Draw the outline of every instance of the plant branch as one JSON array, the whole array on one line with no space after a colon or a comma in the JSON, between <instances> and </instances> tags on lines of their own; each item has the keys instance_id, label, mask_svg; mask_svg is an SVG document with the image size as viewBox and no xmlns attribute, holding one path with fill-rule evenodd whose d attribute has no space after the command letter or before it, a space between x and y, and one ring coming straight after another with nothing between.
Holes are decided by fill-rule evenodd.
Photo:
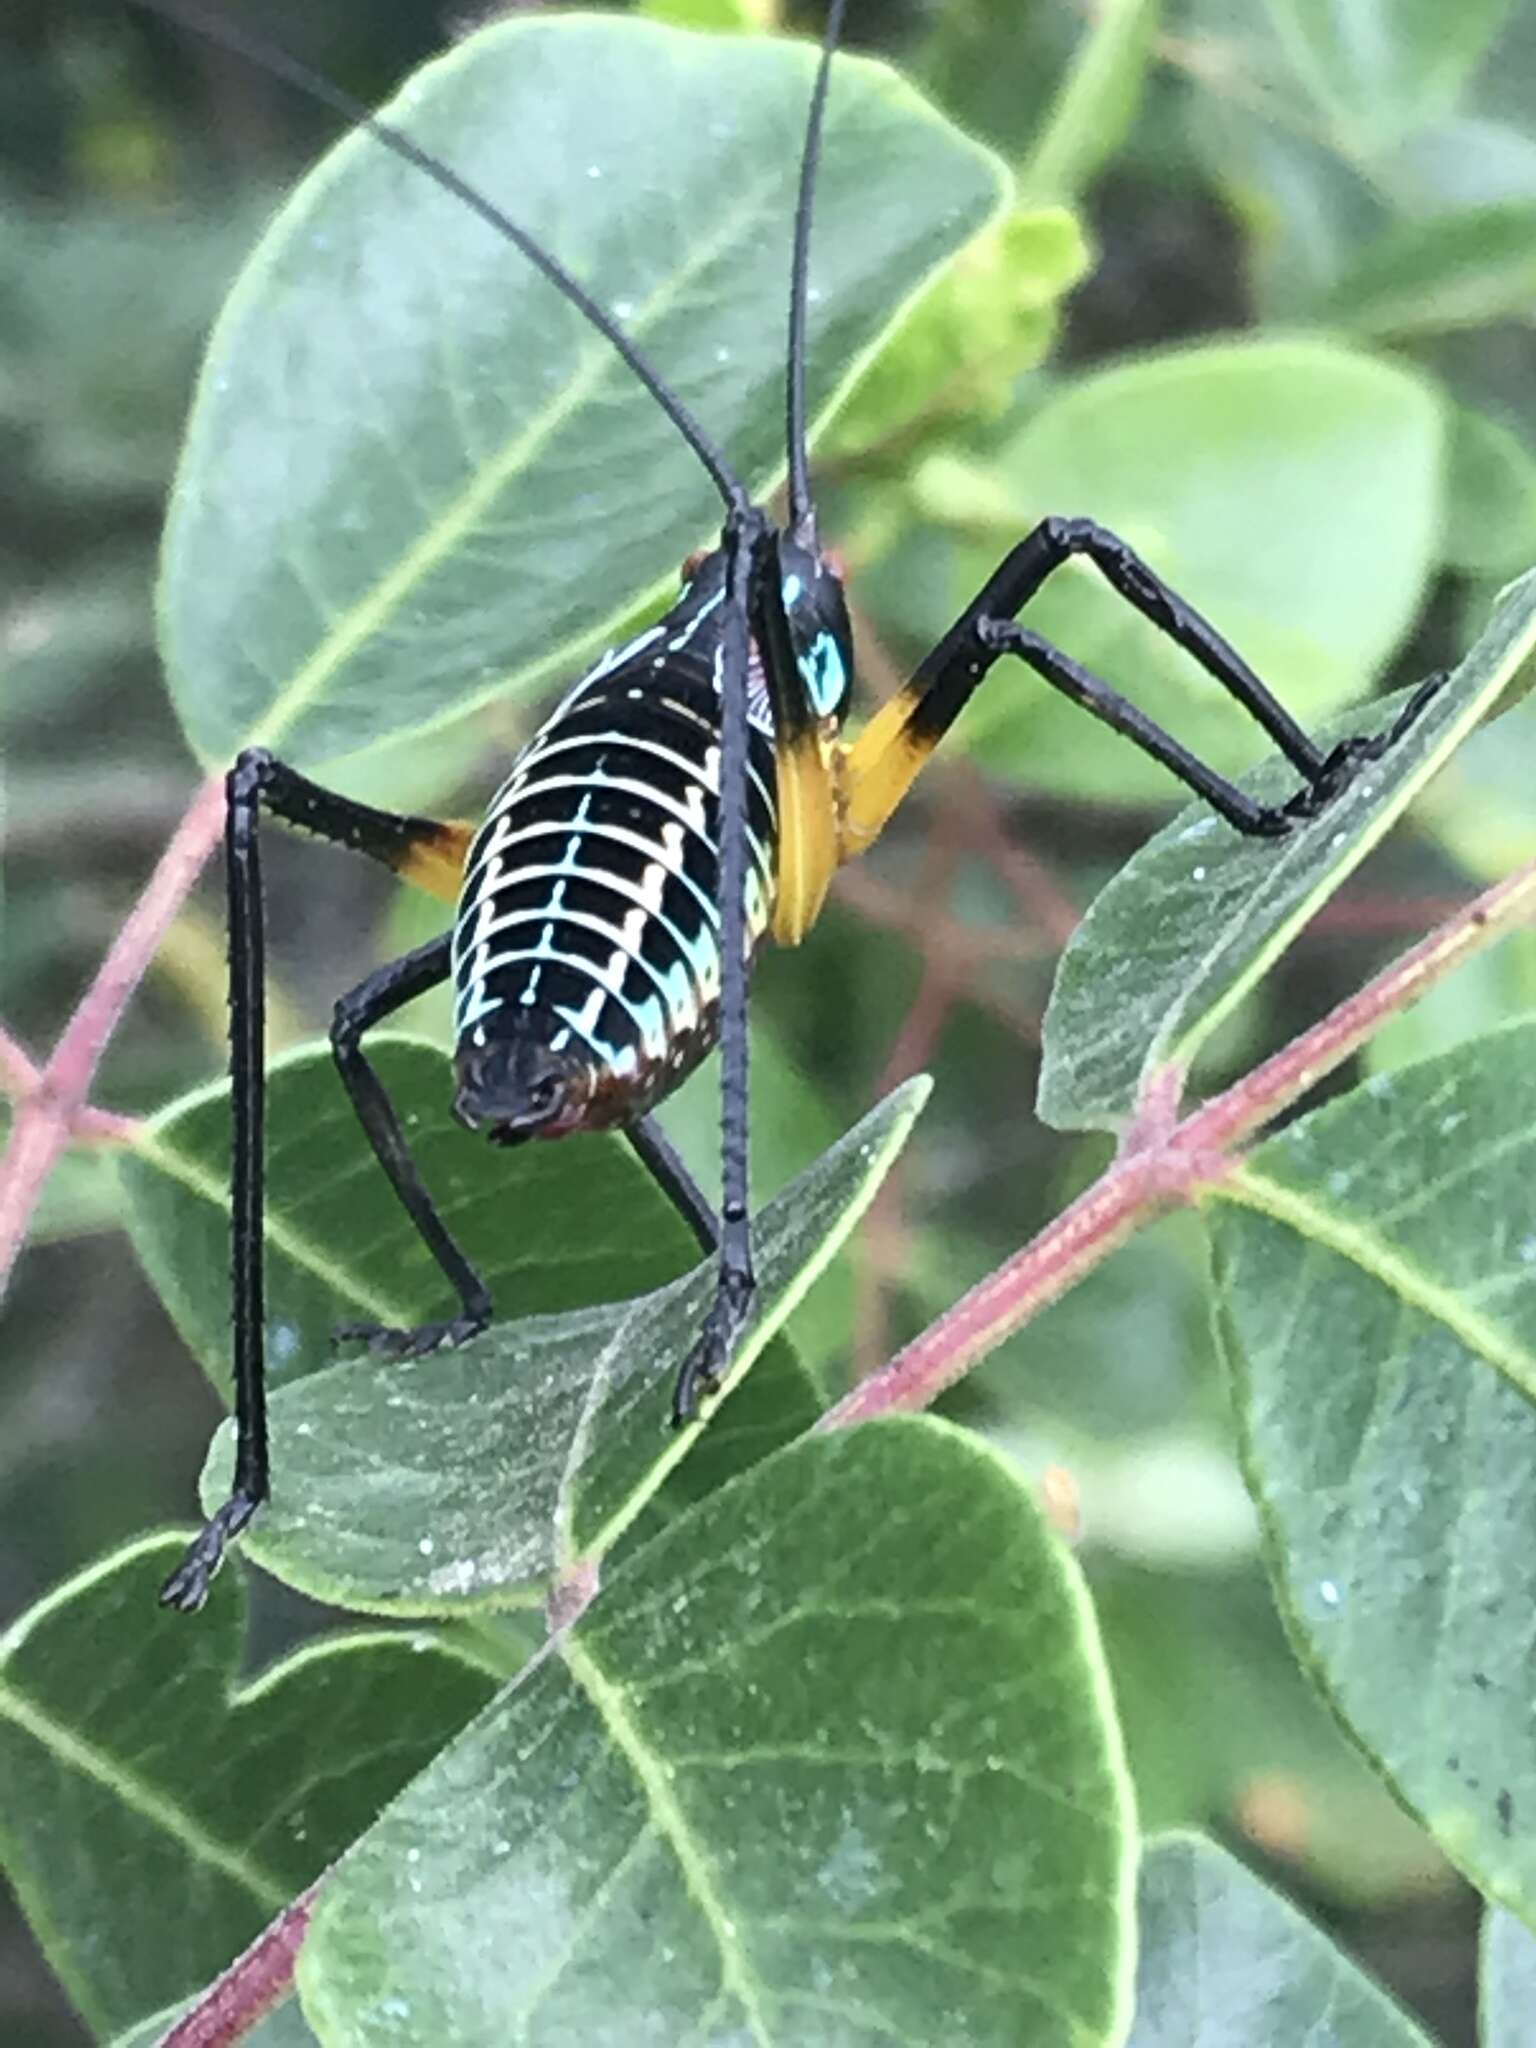
<instances>
[{"instance_id":1,"label":"plant branch","mask_svg":"<svg viewBox=\"0 0 1536 2048\"><path fill-rule=\"evenodd\" d=\"M241 1956L199 1998L195 2006L162 2036L157 2048L230 2048L291 1992L295 1962L319 1886L312 1886L283 1910Z\"/></svg>"},{"instance_id":2,"label":"plant branch","mask_svg":"<svg viewBox=\"0 0 1536 2048\"><path fill-rule=\"evenodd\" d=\"M889 1412L923 1409L969 1368L1065 1292L1143 1224L1172 1204L1192 1202L1235 1164L1232 1148L1296 1101L1367 1041L1386 1019L1403 1010L1462 962L1518 923L1536 918L1536 861L1480 895L1295 1040L1234 1085L1181 1119L1177 1116L1177 1075L1166 1069L1151 1076L1136 1123L1111 1168L1030 1243L975 1287L878 1372L866 1379L822 1417L818 1428L843 1426Z\"/></svg>"},{"instance_id":3,"label":"plant branch","mask_svg":"<svg viewBox=\"0 0 1536 2048\"><path fill-rule=\"evenodd\" d=\"M32 1070L17 1104L10 1141L0 1162L0 1290L13 1267L48 1175L84 1120L86 1135L105 1136L99 1112L81 1119L100 1060L133 993L219 837L223 812L222 778L211 778L201 786L42 1071ZM125 1120L109 1118L112 1136L122 1137ZM20 1074L13 1055L5 1060L8 1079Z\"/></svg>"},{"instance_id":4,"label":"plant branch","mask_svg":"<svg viewBox=\"0 0 1536 2048\"><path fill-rule=\"evenodd\" d=\"M16 1038L0 1025L0 1093L16 1101L23 1101L35 1090L40 1077L39 1070Z\"/></svg>"}]
</instances>

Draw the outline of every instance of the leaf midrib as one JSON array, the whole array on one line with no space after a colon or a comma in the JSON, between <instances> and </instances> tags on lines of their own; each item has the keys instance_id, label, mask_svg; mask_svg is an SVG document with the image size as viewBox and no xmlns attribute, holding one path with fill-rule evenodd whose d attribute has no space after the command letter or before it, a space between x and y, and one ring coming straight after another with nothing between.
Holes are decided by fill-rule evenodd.
<instances>
[{"instance_id":1,"label":"leaf midrib","mask_svg":"<svg viewBox=\"0 0 1536 2048\"><path fill-rule=\"evenodd\" d=\"M0 1682L0 1713L74 1774L85 1777L113 1795L122 1805L181 1845L194 1862L214 1869L246 1890L264 1911L274 1914L289 1902L290 1891L275 1878L268 1878L253 1862L206 1831L185 1812L101 1750L70 1734L41 1712L10 1684Z\"/></svg>"},{"instance_id":2,"label":"leaf midrib","mask_svg":"<svg viewBox=\"0 0 1536 2048\"><path fill-rule=\"evenodd\" d=\"M1415 765L1406 770L1395 790L1371 809L1339 859L1321 868L1314 884L1272 930L1268 939L1216 999L1188 1018L1189 997L1219 964L1221 955L1237 944L1251 908L1221 927L1186 980L1186 989L1151 1041L1138 1070L1137 1081L1144 1085L1149 1072L1166 1063L1188 1064L1289 946L1298 932L1368 856L1489 709L1536 642L1536 616L1528 615L1524 625L1495 655L1486 674ZM1377 717L1382 707L1367 706Z\"/></svg>"},{"instance_id":3,"label":"leaf midrib","mask_svg":"<svg viewBox=\"0 0 1536 2048\"><path fill-rule=\"evenodd\" d=\"M414 1319L410 1305L366 1286L320 1247L295 1234L269 1206L263 1218L263 1235L266 1243L303 1271L340 1294L375 1321L391 1327L411 1324ZM132 1154L226 1214L230 1213L230 1199L224 1183L202 1169L195 1161L161 1141L153 1130L143 1132L133 1141Z\"/></svg>"},{"instance_id":4,"label":"leaf midrib","mask_svg":"<svg viewBox=\"0 0 1536 2048\"><path fill-rule=\"evenodd\" d=\"M775 2048L767 2017L765 1988L750 1965L722 1899L716 1870L669 1784L665 1770L629 1710L621 1687L614 1684L573 1635L560 1643L560 1653L574 1680L587 1694L615 1745L625 1755L646 1797L657 1833L668 1842L712 1935L720 1960L722 1985L739 2003L758 2048Z\"/></svg>"},{"instance_id":5,"label":"leaf midrib","mask_svg":"<svg viewBox=\"0 0 1536 2048\"><path fill-rule=\"evenodd\" d=\"M361 644L385 626L408 594L440 563L520 471L524 470L621 362L601 337L576 359L575 369L561 390L518 430L500 453L479 467L451 505L360 598L338 615L329 632L280 691L244 743L276 747ZM654 289L625 330L635 340L643 339L675 305L696 278L745 237L749 222L760 214L763 197L779 180L761 177L726 215L716 235L700 240L685 261ZM590 633L578 636L584 645Z\"/></svg>"},{"instance_id":6,"label":"leaf midrib","mask_svg":"<svg viewBox=\"0 0 1536 2048\"><path fill-rule=\"evenodd\" d=\"M1251 1167L1244 1167L1211 1190L1208 1200L1226 1200L1289 1226L1305 1241L1332 1251L1394 1294L1402 1302L1442 1326L1476 1356L1495 1367L1527 1400L1536 1399L1536 1357L1497 1322L1471 1308L1454 1288L1436 1280L1371 1230L1329 1211L1304 1192L1288 1186Z\"/></svg>"}]
</instances>

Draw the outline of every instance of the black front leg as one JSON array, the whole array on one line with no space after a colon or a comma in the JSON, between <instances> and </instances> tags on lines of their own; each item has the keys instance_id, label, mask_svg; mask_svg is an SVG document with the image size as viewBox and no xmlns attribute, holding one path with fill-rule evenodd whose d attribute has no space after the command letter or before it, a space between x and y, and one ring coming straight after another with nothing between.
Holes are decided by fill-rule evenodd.
<instances>
[{"instance_id":1,"label":"black front leg","mask_svg":"<svg viewBox=\"0 0 1536 2048\"><path fill-rule=\"evenodd\" d=\"M748 721L749 607L761 531L745 521L731 522L724 536L727 565L718 671L721 715L718 888L721 938L722 1200L716 1289L699 1337L680 1369L674 1392L673 1421L679 1426L693 1419L700 1397L714 1389L726 1371L755 1293L749 1222L748 1127L747 919L749 726Z\"/></svg>"},{"instance_id":2,"label":"black front leg","mask_svg":"<svg viewBox=\"0 0 1536 2048\"><path fill-rule=\"evenodd\" d=\"M270 1490L264 1366L264 929L257 815L269 756L244 755L227 776L225 840L229 951L230 1066L233 1127L231 1180L233 1372L237 1439L234 1478L230 1495L202 1529L161 1589L161 1603L189 1613L202 1606L228 1543L242 1531Z\"/></svg>"},{"instance_id":3,"label":"black front leg","mask_svg":"<svg viewBox=\"0 0 1536 2048\"><path fill-rule=\"evenodd\" d=\"M258 821L263 808L337 844L366 854L437 893L449 887L467 842L464 828L360 805L327 791L260 748L244 751L226 778L226 866L229 936L230 1067L232 1108L232 1304L236 1453L232 1493L200 1532L161 1590L162 1603L189 1613L202 1606L228 1543L241 1532L270 1490L265 1391L264 1336L264 926Z\"/></svg>"}]
</instances>

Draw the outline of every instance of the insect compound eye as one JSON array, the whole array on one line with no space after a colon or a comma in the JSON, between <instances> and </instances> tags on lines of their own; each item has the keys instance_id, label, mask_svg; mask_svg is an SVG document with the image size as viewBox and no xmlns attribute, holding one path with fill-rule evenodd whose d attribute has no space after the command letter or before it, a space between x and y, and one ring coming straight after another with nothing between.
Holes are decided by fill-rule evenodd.
<instances>
[{"instance_id":1,"label":"insect compound eye","mask_svg":"<svg viewBox=\"0 0 1536 2048\"><path fill-rule=\"evenodd\" d=\"M815 716L820 719L840 719L846 709L852 683L851 629L841 579L821 556L783 542L780 553L780 586L784 613L800 679Z\"/></svg>"},{"instance_id":2,"label":"insect compound eye","mask_svg":"<svg viewBox=\"0 0 1536 2048\"><path fill-rule=\"evenodd\" d=\"M848 692L847 668L835 634L823 629L797 663L810 699L819 716L834 716L840 711Z\"/></svg>"}]
</instances>

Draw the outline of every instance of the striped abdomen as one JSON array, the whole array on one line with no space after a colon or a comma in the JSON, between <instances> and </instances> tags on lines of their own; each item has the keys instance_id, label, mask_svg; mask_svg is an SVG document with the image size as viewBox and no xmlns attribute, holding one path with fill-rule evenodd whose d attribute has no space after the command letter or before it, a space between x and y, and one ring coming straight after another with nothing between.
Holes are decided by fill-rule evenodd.
<instances>
[{"instance_id":1,"label":"striped abdomen","mask_svg":"<svg viewBox=\"0 0 1536 2048\"><path fill-rule=\"evenodd\" d=\"M587 1125L622 1121L640 1115L708 1052L717 1034L720 967L718 884L719 774L718 603L695 591L659 626L604 661L576 685L519 756L471 847L454 930L455 1034L461 1049L523 1036L582 1056L599 1069ZM748 922L752 943L762 935L771 913L775 844L774 773L771 733L759 681L752 713Z\"/></svg>"}]
</instances>

